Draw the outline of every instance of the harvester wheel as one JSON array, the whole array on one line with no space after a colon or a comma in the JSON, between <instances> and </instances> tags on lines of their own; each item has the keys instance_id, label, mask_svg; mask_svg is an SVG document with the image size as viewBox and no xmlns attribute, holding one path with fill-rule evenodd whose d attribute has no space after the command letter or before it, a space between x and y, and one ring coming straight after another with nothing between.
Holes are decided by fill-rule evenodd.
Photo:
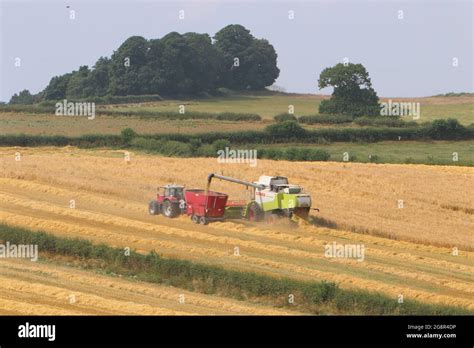
<instances>
[{"instance_id":1,"label":"harvester wheel","mask_svg":"<svg viewBox=\"0 0 474 348\"><path fill-rule=\"evenodd\" d=\"M179 208L178 204L175 204L167 200L168 201L164 201L162 208L162 214L169 218L173 218L179 215Z\"/></svg>"},{"instance_id":2,"label":"harvester wheel","mask_svg":"<svg viewBox=\"0 0 474 348\"><path fill-rule=\"evenodd\" d=\"M259 206L256 202L251 202L248 207L247 212L247 217L249 221L260 221L262 220L264 215L263 212Z\"/></svg>"},{"instance_id":3,"label":"harvester wheel","mask_svg":"<svg viewBox=\"0 0 474 348\"><path fill-rule=\"evenodd\" d=\"M149 203L148 211L150 215L156 215L160 214L160 209L159 205L157 201L154 200Z\"/></svg>"},{"instance_id":4,"label":"harvester wheel","mask_svg":"<svg viewBox=\"0 0 474 348\"><path fill-rule=\"evenodd\" d=\"M208 224L208 220L205 216L201 216L200 218L199 216L199 223L203 225L207 225Z\"/></svg>"},{"instance_id":5,"label":"harvester wheel","mask_svg":"<svg viewBox=\"0 0 474 348\"><path fill-rule=\"evenodd\" d=\"M191 218L192 222L196 224L200 223L199 222L199 217L195 215L192 215Z\"/></svg>"}]
</instances>

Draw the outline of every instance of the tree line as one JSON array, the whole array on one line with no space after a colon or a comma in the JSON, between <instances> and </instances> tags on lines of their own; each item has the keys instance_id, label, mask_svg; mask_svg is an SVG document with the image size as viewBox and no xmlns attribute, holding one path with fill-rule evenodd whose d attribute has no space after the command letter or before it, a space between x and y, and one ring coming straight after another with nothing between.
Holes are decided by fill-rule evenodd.
<instances>
[{"instance_id":1,"label":"tree line","mask_svg":"<svg viewBox=\"0 0 474 348\"><path fill-rule=\"evenodd\" d=\"M277 55L273 46L265 39L257 39L242 25L228 25L216 33L212 40L209 35L191 32L183 34L172 32L159 39L146 39L140 36L129 37L110 57L100 57L92 68L83 65L77 70L52 78L47 87L35 96L26 90L14 95L10 101L11 104L29 104L45 100L74 99L105 96L148 95L158 94L168 97L175 97L185 95L196 95L214 91L219 88L226 88L234 90L259 90L273 84L281 72L277 66Z\"/></svg>"}]
</instances>

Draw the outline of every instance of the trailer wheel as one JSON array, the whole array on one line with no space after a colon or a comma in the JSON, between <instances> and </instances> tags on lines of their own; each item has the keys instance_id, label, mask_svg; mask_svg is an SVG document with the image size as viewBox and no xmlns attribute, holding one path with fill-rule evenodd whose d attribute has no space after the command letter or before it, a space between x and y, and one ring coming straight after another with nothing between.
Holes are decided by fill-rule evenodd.
<instances>
[{"instance_id":1,"label":"trailer wheel","mask_svg":"<svg viewBox=\"0 0 474 348\"><path fill-rule=\"evenodd\" d=\"M177 204L173 204L173 203L167 200L168 201L164 201L162 207L162 214L169 218L173 218L179 215L179 207Z\"/></svg>"},{"instance_id":2,"label":"trailer wheel","mask_svg":"<svg viewBox=\"0 0 474 348\"><path fill-rule=\"evenodd\" d=\"M148 211L150 215L156 215L160 214L160 207L158 202L154 200L149 203Z\"/></svg>"},{"instance_id":3,"label":"trailer wheel","mask_svg":"<svg viewBox=\"0 0 474 348\"><path fill-rule=\"evenodd\" d=\"M251 202L248 207L247 212L247 217L249 221L261 221L263 218L263 212L259 206L256 202Z\"/></svg>"},{"instance_id":4,"label":"trailer wheel","mask_svg":"<svg viewBox=\"0 0 474 348\"><path fill-rule=\"evenodd\" d=\"M195 215L192 215L191 218L192 222L196 224L200 223L199 222L199 217Z\"/></svg>"},{"instance_id":5,"label":"trailer wheel","mask_svg":"<svg viewBox=\"0 0 474 348\"><path fill-rule=\"evenodd\" d=\"M199 218L199 223L203 225L207 225L208 223L208 219L206 217L202 216L200 217Z\"/></svg>"}]
</instances>

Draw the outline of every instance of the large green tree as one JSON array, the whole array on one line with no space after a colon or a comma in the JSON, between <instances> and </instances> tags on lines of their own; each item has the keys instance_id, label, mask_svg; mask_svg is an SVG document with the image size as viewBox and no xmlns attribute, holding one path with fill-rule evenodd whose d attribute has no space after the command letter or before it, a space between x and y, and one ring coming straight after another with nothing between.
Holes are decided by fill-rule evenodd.
<instances>
[{"instance_id":1,"label":"large green tree","mask_svg":"<svg viewBox=\"0 0 474 348\"><path fill-rule=\"evenodd\" d=\"M277 66L277 55L272 45L266 40L259 40L253 37L248 29L240 25L230 25L225 27L215 34L214 38L216 47L222 55L223 68L220 72L221 77L220 81L224 87L241 90L248 89L261 89L272 84L279 77L279 70Z\"/></svg>"},{"instance_id":2,"label":"large green tree","mask_svg":"<svg viewBox=\"0 0 474 348\"><path fill-rule=\"evenodd\" d=\"M188 33L183 35L191 53L186 62L186 68L185 66L186 75L189 76L192 82L190 93L194 94L211 91L217 87L219 73L222 69L221 60L222 58L216 47L212 45L212 40L208 34Z\"/></svg>"},{"instance_id":3,"label":"large green tree","mask_svg":"<svg viewBox=\"0 0 474 348\"><path fill-rule=\"evenodd\" d=\"M109 88L110 80L110 74L111 62L109 58L104 57L100 57L90 72L88 76L88 83L92 90L92 95L97 96L103 96L107 94Z\"/></svg>"},{"instance_id":4,"label":"large green tree","mask_svg":"<svg viewBox=\"0 0 474 348\"><path fill-rule=\"evenodd\" d=\"M88 66L81 66L78 71L74 71L71 77L68 82L66 90L66 97L68 98L77 99L87 97L93 95L94 93L93 85L89 81L89 77L90 71Z\"/></svg>"},{"instance_id":5,"label":"large green tree","mask_svg":"<svg viewBox=\"0 0 474 348\"><path fill-rule=\"evenodd\" d=\"M66 98L66 92L69 80L72 76L72 73L68 73L63 75L53 77L48 85L44 91L44 98L47 100L57 100Z\"/></svg>"},{"instance_id":6,"label":"large green tree","mask_svg":"<svg viewBox=\"0 0 474 348\"><path fill-rule=\"evenodd\" d=\"M346 64L339 63L333 67L327 68L322 71L319 78L318 85L320 89L327 87L333 87L333 92L330 99L322 101L319 107L319 113L340 114L347 114L356 117L365 115L370 116L375 116L380 114L379 98L372 86L368 72L362 64L354 64L350 63Z\"/></svg>"},{"instance_id":7,"label":"large green tree","mask_svg":"<svg viewBox=\"0 0 474 348\"><path fill-rule=\"evenodd\" d=\"M113 54L111 58L110 80L109 93L115 95L133 95L144 94L146 87L146 80L144 80L144 74L141 74L141 70L146 66L146 57L149 46L147 40L140 36L132 36L125 41Z\"/></svg>"}]
</instances>

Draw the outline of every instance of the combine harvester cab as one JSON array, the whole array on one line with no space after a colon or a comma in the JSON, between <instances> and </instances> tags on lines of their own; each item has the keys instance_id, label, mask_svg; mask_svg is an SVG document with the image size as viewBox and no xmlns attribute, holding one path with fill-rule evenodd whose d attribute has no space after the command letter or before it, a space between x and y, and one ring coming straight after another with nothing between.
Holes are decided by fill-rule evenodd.
<instances>
[{"instance_id":1,"label":"combine harvester cab","mask_svg":"<svg viewBox=\"0 0 474 348\"><path fill-rule=\"evenodd\" d=\"M210 221L214 221L223 220L227 201L228 195L223 193L212 191L208 191L200 189L193 189L191 190L185 190L185 197L187 205L187 215L190 216L193 222L205 225Z\"/></svg>"},{"instance_id":2,"label":"combine harvester cab","mask_svg":"<svg viewBox=\"0 0 474 348\"><path fill-rule=\"evenodd\" d=\"M303 189L298 185L289 185L288 178L280 176L261 176L257 182L248 182L233 178L211 173L208 177L207 189L209 189L212 179L214 178L253 188L251 200L242 204L227 204L225 217L230 219L239 217L247 219L251 221L261 221L265 219L270 222L280 217L285 217L295 221L308 219L311 208L311 196L303 192Z\"/></svg>"},{"instance_id":3,"label":"combine harvester cab","mask_svg":"<svg viewBox=\"0 0 474 348\"><path fill-rule=\"evenodd\" d=\"M254 183L262 186L265 188L255 190L255 200L259 205L264 214L270 212L270 214L292 218L296 217L297 218L307 219L310 211L312 202L309 194L303 192L303 189L298 185L290 185L287 177L277 176L269 176L263 175Z\"/></svg>"}]
</instances>

